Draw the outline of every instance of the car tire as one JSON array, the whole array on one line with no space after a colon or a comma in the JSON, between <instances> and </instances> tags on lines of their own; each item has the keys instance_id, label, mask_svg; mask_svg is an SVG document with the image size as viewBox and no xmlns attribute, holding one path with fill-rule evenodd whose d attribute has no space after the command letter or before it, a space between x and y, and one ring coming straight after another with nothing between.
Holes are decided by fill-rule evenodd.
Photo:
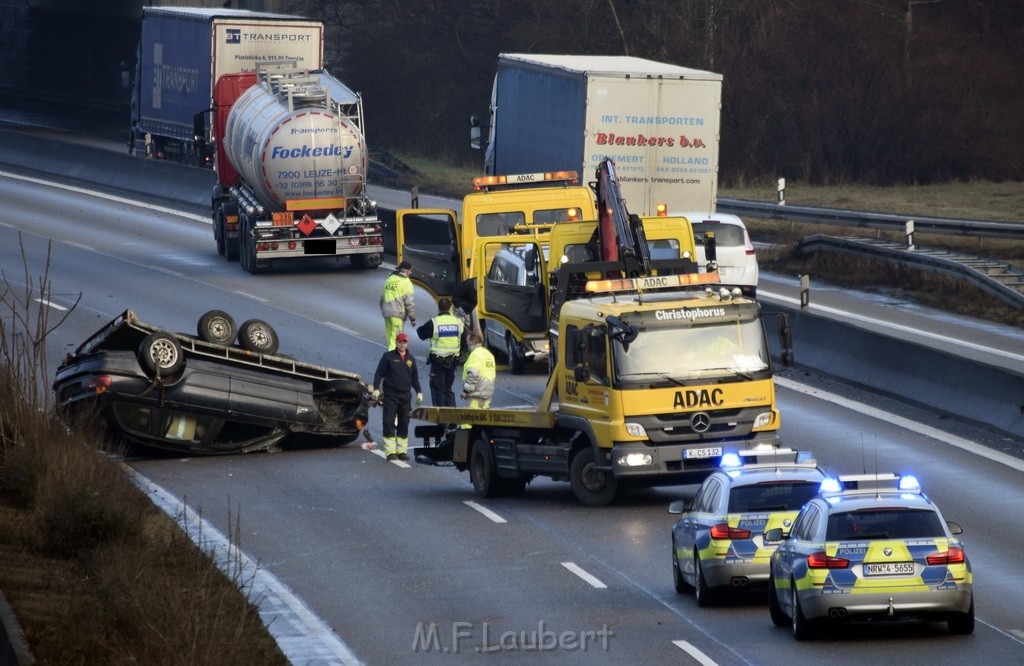
<instances>
[{"instance_id":1,"label":"car tire","mask_svg":"<svg viewBox=\"0 0 1024 666\"><path fill-rule=\"evenodd\" d=\"M716 591L708 585L701 566L700 557L698 552L695 548L693 557L694 563L694 589L696 601L699 607L707 607L712 605L717 601L718 595Z\"/></svg>"},{"instance_id":2,"label":"car tire","mask_svg":"<svg viewBox=\"0 0 1024 666\"><path fill-rule=\"evenodd\" d=\"M206 342L226 346L230 345L235 341L237 333L237 325L231 316L221 310L210 310L199 319L197 326L197 333L199 338Z\"/></svg>"},{"instance_id":3,"label":"car tire","mask_svg":"<svg viewBox=\"0 0 1024 666\"><path fill-rule=\"evenodd\" d=\"M791 580L792 608L793 606L792 622L791 626L795 640L800 641L812 640L816 634L812 622L805 617L801 608L795 580Z\"/></svg>"},{"instance_id":4,"label":"car tire","mask_svg":"<svg viewBox=\"0 0 1024 666\"><path fill-rule=\"evenodd\" d=\"M275 330L267 323L258 319L249 319L238 328L238 342L241 347L249 351L262 354L276 354L279 347L279 339Z\"/></svg>"},{"instance_id":5,"label":"car tire","mask_svg":"<svg viewBox=\"0 0 1024 666\"><path fill-rule=\"evenodd\" d=\"M770 576L768 583L768 608L771 619L774 625L778 627L787 627L791 625L791 619L783 612L779 601L774 578Z\"/></svg>"},{"instance_id":6,"label":"car tire","mask_svg":"<svg viewBox=\"0 0 1024 666\"><path fill-rule=\"evenodd\" d=\"M681 572L674 539L672 545L672 555L673 579L675 591L679 594L686 594L692 591L693 587L686 581Z\"/></svg>"},{"instance_id":7,"label":"car tire","mask_svg":"<svg viewBox=\"0 0 1024 666\"><path fill-rule=\"evenodd\" d=\"M959 613L954 615L947 621L947 625L949 633L955 635L968 635L974 633L975 623L975 610L973 597L969 609L966 613Z\"/></svg>"},{"instance_id":8,"label":"car tire","mask_svg":"<svg viewBox=\"0 0 1024 666\"><path fill-rule=\"evenodd\" d=\"M149 375L156 377L163 377L175 374L184 367L184 354L180 343L174 336L168 333L158 331L150 334L141 342L137 355L140 364Z\"/></svg>"},{"instance_id":9,"label":"car tire","mask_svg":"<svg viewBox=\"0 0 1024 666\"><path fill-rule=\"evenodd\" d=\"M484 498L491 498L498 495L499 484L489 444L483 439L477 439L472 448L470 460L470 472L472 484L477 495Z\"/></svg>"},{"instance_id":10,"label":"car tire","mask_svg":"<svg viewBox=\"0 0 1024 666\"><path fill-rule=\"evenodd\" d=\"M506 354L508 361L510 374L516 375L523 374L526 368L526 358L521 352L521 346L514 338L510 332L506 336Z\"/></svg>"},{"instance_id":11,"label":"car tire","mask_svg":"<svg viewBox=\"0 0 1024 666\"><path fill-rule=\"evenodd\" d=\"M569 474L571 487L578 500L586 506L596 507L607 506L615 499L618 489L617 481L610 472L597 469L594 450L589 443L576 453L572 460Z\"/></svg>"}]
</instances>

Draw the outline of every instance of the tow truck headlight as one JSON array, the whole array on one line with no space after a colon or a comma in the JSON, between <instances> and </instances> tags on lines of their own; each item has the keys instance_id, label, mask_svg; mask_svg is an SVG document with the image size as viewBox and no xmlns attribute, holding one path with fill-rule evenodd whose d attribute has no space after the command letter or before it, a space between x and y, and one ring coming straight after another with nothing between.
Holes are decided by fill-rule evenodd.
<instances>
[{"instance_id":1,"label":"tow truck headlight","mask_svg":"<svg viewBox=\"0 0 1024 666\"><path fill-rule=\"evenodd\" d=\"M756 417L754 421L753 427L756 428L764 427L770 424L772 416L771 412L763 412Z\"/></svg>"},{"instance_id":2,"label":"tow truck headlight","mask_svg":"<svg viewBox=\"0 0 1024 666\"><path fill-rule=\"evenodd\" d=\"M652 456L647 453L630 453L620 457L618 461L621 466L632 467L647 466L652 464L653 460Z\"/></svg>"},{"instance_id":3,"label":"tow truck headlight","mask_svg":"<svg viewBox=\"0 0 1024 666\"><path fill-rule=\"evenodd\" d=\"M647 436L646 431L642 425L637 423L629 423L625 423L625 428L628 434L635 437L639 437L646 438Z\"/></svg>"}]
</instances>

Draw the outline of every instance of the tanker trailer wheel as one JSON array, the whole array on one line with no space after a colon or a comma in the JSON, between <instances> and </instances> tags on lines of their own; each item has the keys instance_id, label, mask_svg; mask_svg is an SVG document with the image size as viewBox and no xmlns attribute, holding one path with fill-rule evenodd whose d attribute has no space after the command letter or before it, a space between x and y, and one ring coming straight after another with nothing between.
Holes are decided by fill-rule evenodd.
<instances>
[{"instance_id":1,"label":"tanker trailer wheel","mask_svg":"<svg viewBox=\"0 0 1024 666\"><path fill-rule=\"evenodd\" d=\"M221 310L212 310L202 315L198 322L197 329L198 336L204 341L225 346L232 344L237 334L237 328L235 322L231 316Z\"/></svg>"},{"instance_id":2,"label":"tanker trailer wheel","mask_svg":"<svg viewBox=\"0 0 1024 666\"><path fill-rule=\"evenodd\" d=\"M225 256L226 252L226 244L224 222L224 217L222 208L218 206L215 211L213 217L213 231L218 255Z\"/></svg>"},{"instance_id":3,"label":"tanker trailer wheel","mask_svg":"<svg viewBox=\"0 0 1024 666\"><path fill-rule=\"evenodd\" d=\"M593 446L588 444L576 454L571 463L569 476L572 489L578 500L584 505L595 507L608 505L614 500L618 489L618 483L610 471L602 470L597 468Z\"/></svg>"},{"instance_id":4,"label":"tanker trailer wheel","mask_svg":"<svg viewBox=\"0 0 1024 666\"><path fill-rule=\"evenodd\" d=\"M269 266L269 261L265 260L257 260L256 255L256 245L253 236L254 225L249 218L243 218L240 227L239 242L240 262L244 270L251 274L256 274L264 272Z\"/></svg>"},{"instance_id":5,"label":"tanker trailer wheel","mask_svg":"<svg viewBox=\"0 0 1024 666\"><path fill-rule=\"evenodd\" d=\"M350 261L353 266L360 269L374 269L380 266L382 262L382 256L379 252L375 254L366 254L350 255Z\"/></svg>"},{"instance_id":6,"label":"tanker trailer wheel","mask_svg":"<svg viewBox=\"0 0 1024 666\"><path fill-rule=\"evenodd\" d=\"M259 319L249 319L238 328L238 341L241 347L249 351L262 354L275 354L279 346L279 339L277 334L269 324Z\"/></svg>"},{"instance_id":7,"label":"tanker trailer wheel","mask_svg":"<svg viewBox=\"0 0 1024 666\"><path fill-rule=\"evenodd\" d=\"M499 485L492 452L486 440L481 436L474 442L470 458L470 471L471 479L475 492L481 497L490 498L498 495Z\"/></svg>"},{"instance_id":8,"label":"tanker trailer wheel","mask_svg":"<svg viewBox=\"0 0 1024 666\"><path fill-rule=\"evenodd\" d=\"M184 367L184 355L180 344L174 336L168 333L158 331L150 334L141 342L137 355L140 364L147 373L156 377L173 375Z\"/></svg>"}]
</instances>

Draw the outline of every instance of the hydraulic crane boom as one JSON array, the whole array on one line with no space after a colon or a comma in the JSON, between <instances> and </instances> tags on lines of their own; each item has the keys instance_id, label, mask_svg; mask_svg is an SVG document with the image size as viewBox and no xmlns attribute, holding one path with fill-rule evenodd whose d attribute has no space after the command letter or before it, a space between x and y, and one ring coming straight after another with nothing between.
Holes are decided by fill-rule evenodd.
<instances>
[{"instance_id":1,"label":"hydraulic crane boom","mask_svg":"<svg viewBox=\"0 0 1024 666\"><path fill-rule=\"evenodd\" d=\"M596 240L600 248L602 262L622 262L622 271L626 277L636 277L650 274L650 255L641 220L637 215L628 212L623 198L614 163L610 158L605 158L599 164L596 171L595 189L597 202L599 223L595 232Z\"/></svg>"}]
</instances>

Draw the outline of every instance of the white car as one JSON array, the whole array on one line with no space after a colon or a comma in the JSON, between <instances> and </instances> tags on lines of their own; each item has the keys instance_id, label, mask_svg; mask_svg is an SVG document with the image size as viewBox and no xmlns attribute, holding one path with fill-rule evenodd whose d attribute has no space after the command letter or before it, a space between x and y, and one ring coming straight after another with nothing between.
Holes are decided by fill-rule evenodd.
<instances>
[{"instance_id":1,"label":"white car","mask_svg":"<svg viewBox=\"0 0 1024 666\"><path fill-rule=\"evenodd\" d=\"M735 215L718 213L685 212L672 214L685 216L691 223L696 242L697 262L703 272L708 261L705 254L705 234L713 231L715 239L718 270L723 285L740 287L744 295L752 298L756 297L759 269L755 250L742 220Z\"/></svg>"}]
</instances>

